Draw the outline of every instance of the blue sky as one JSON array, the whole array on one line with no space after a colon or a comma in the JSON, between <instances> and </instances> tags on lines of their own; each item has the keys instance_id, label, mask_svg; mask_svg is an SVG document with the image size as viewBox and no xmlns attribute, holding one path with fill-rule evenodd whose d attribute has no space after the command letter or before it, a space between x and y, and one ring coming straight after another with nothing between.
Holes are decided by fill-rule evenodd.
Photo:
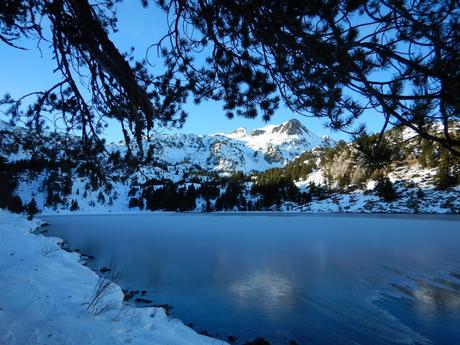
<instances>
[{"instance_id":1,"label":"blue sky","mask_svg":"<svg viewBox=\"0 0 460 345\"><path fill-rule=\"evenodd\" d=\"M14 97L18 97L24 94L49 87L58 78L53 72L53 66L46 42L41 43L41 52L36 49L36 41L27 41L23 43L29 50L25 51L19 50L0 44L0 96L8 92ZM166 16L162 11L152 5L146 9L142 8L140 1L126 0L118 5L119 21L118 25L119 31L111 37L121 51L126 51L131 47L135 47L135 56L144 57L147 49L151 44L158 41L166 31ZM204 102L197 106L190 102L184 106L189 116L183 128L175 131L204 134L219 132L229 132L242 126L248 129L258 128L267 125L261 118L253 119L235 118L231 120L225 118L220 102ZM293 113L281 104L270 122L274 124L280 123L296 117L312 131L319 135L329 135L338 139L348 139L348 134L332 132L323 126L325 120L321 119L303 117ZM109 141L122 139L119 124L111 121L105 135ZM370 130L377 130L381 123L379 114L369 114L363 118ZM155 51L152 50L148 58L160 67L161 61L156 59Z\"/></svg>"}]
</instances>

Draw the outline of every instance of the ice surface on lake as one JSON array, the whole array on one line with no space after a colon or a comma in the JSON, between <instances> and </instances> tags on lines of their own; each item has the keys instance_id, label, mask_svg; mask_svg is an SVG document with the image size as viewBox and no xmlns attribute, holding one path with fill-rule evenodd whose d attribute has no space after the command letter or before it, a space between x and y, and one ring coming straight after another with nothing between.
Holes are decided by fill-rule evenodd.
<instances>
[{"instance_id":1,"label":"ice surface on lake","mask_svg":"<svg viewBox=\"0 0 460 345\"><path fill-rule=\"evenodd\" d=\"M123 275L122 287L148 291L145 297L159 304L172 304L172 314L187 323L191 322L198 331L207 330L211 335L226 339L228 335L237 336L241 342L261 335L276 344L285 344L292 338L303 344L451 344L460 338L456 324L460 324L460 231L458 217L425 216L334 216L253 214L249 215L153 214L148 215L74 216L58 216L45 218L50 222L49 233L62 238L73 247L97 257L89 264L96 269L116 262Z\"/></svg>"}]
</instances>

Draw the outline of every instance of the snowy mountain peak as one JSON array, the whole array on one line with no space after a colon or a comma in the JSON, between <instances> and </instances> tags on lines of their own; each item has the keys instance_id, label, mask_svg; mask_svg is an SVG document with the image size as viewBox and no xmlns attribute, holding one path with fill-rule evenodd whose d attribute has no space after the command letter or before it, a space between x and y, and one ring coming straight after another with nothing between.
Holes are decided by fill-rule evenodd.
<instances>
[{"instance_id":1,"label":"snowy mountain peak","mask_svg":"<svg viewBox=\"0 0 460 345\"><path fill-rule=\"evenodd\" d=\"M247 131L246 128L242 127L241 127L237 129L228 134L227 136L233 138L240 138L246 136Z\"/></svg>"},{"instance_id":2,"label":"snowy mountain peak","mask_svg":"<svg viewBox=\"0 0 460 345\"><path fill-rule=\"evenodd\" d=\"M207 135L185 134L171 134L158 136L149 143L154 146L155 158L164 167L175 167L171 171L161 175L170 179L177 179L184 173L194 170L204 170L227 174L239 171L247 173L254 171L263 171L267 169L284 166L288 162L301 154L322 144L321 138L312 133L297 120L292 120L279 124L266 126L262 128L249 131L241 127L229 133L219 133Z\"/></svg>"},{"instance_id":3,"label":"snowy mountain peak","mask_svg":"<svg viewBox=\"0 0 460 345\"><path fill-rule=\"evenodd\" d=\"M274 125L272 124L249 132L244 128L239 128L229 133L204 134L160 133L144 142L146 150L151 156L153 164L148 174L150 178L178 181L185 175L189 175L197 172L208 171L220 174L230 174L240 171L247 173L282 167L290 161L305 152L322 145L322 139L311 132L297 120L290 120L283 123ZM32 152L24 150L14 154L8 154L9 162L24 159L30 159ZM112 143L106 148L111 152L118 151L122 157L126 154L127 148L124 143Z\"/></svg>"},{"instance_id":4,"label":"snowy mountain peak","mask_svg":"<svg viewBox=\"0 0 460 345\"><path fill-rule=\"evenodd\" d=\"M288 137L297 138L302 138L304 137L312 141L313 146L315 146L322 140L317 136L307 129L299 120L295 119L291 119L278 125L268 125L262 128L256 129L250 132L248 136L252 137L256 137L261 136L275 138L284 138Z\"/></svg>"},{"instance_id":5,"label":"snowy mountain peak","mask_svg":"<svg viewBox=\"0 0 460 345\"><path fill-rule=\"evenodd\" d=\"M265 151L274 147L278 147L283 146L282 150L291 150L295 147L304 149L310 149L321 144L322 139L309 131L299 120L292 119L277 125L268 125L264 127L247 132L244 128L240 128L228 134L219 134L229 138L239 140L243 142L248 146L256 150L261 150Z\"/></svg>"},{"instance_id":6,"label":"snowy mountain peak","mask_svg":"<svg viewBox=\"0 0 460 345\"><path fill-rule=\"evenodd\" d=\"M309 133L308 129L298 120L296 119L292 119L279 125L273 128L272 132L277 133L289 135L302 135L306 133Z\"/></svg>"}]
</instances>

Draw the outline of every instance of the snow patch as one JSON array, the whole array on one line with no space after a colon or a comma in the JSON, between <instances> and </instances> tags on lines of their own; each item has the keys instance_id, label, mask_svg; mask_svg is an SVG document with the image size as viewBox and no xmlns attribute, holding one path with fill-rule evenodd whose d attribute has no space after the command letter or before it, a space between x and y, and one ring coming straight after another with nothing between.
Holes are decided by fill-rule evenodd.
<instances>
[{"instance_id":1,"label":"snow patch","mask_svg":"<svg viewBox=\"0 0 460 345\"><path fill-rule=\"evenodd\" d=\"M109 310L97 316L89 312L85 307L99 278L94 272L79 263L80 254L63 251L58 245L58 239L46 237L30 233L42 223L38 220L28 221L23 217L0 210L0 344L17 345L33 345L46 344L50 345L75 344L113 345L130 344L163 345L170 344L225 345L225 342L200 335L177 319L170 319L162 308L134 308L123 304L123 293L119 287L114 285L111 293L104 298L103 303L110 306Z\"/></svg>"}]
</instances>

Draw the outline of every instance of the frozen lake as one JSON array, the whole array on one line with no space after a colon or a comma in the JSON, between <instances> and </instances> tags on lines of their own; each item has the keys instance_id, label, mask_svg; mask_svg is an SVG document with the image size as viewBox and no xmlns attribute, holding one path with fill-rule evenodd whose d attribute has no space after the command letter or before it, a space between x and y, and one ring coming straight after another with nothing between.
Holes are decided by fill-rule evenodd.
<instances>
[{"instance_id":1,"label":"frozen lake","mask_svg":"<svg viewBox=\"0 0 460 345\"><path fill-rule=\"evenodd\" d=\"M460 344L460 217L450 216L372 216L233 214L143 214L139 215L42 216L51 225L47 228L49 235L61 237L74 248L96 257L88 264L95 269L115 263L123 275L120 285L124 288L148 291L144 297L158 304L172 304L172 316L192 324L197 331L206 330L211 335L226 340L229 335L238 337L238 344L260 336L275 344L285 344L294 339L300 344Z\"/></svg>"}]
</instances>

